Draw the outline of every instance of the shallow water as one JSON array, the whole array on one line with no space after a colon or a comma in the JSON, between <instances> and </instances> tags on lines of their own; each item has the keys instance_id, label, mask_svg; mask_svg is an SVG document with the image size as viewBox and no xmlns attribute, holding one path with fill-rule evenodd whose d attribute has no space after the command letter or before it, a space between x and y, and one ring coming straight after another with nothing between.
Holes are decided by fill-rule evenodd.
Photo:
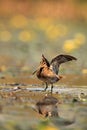
<instances>
[{"instance_id":1,"label":"shallow water","mask_svg":"<svg viewBox=\"0 0 87 130\"><path fill-rule=\"evenodd\" d=\"M0 79L0 129L5 130L10 130L16 129L20 130L31 129L36 129L38 130L44 128L43 130L47 128L47 126L48 126L50 130L51 125L54 126L53 129L66 130L72 130L70 129L78 130L76 129L86 130L87 128L86 122L87 118L87 83L86 78L87 80L87 75L83 75L79 76L75 75L66 75L65 78L58 83L53 85L55 86L54 87L52 96L58 99L58 112L60 117L56 118L45 118L44 115L39 114L37 110L36 111L36 106L35 104L39 101L43 99L46 94L51 95L50 92L50 85L46 92L41 91L44 89L45 85L37 79L35 77L29 76L24 76L26 77L20 76L14 77L8 76Z\"/></svg>"}]
</instances>

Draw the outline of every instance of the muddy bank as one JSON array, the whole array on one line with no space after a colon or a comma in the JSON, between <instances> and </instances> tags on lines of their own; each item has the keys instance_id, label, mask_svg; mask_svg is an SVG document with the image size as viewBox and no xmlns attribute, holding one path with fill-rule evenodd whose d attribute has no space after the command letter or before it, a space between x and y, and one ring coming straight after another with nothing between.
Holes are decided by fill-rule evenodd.
<instances>
[{"instance_id":1,"label":"muddy bank","mask_svg":"<svg viewBox=\"0 0 87 130\"><path fill-rule=\"evenodd\" d=\"M7 77L5 78L0 79L1 83L0 81L0 129L5 130L13 129L16 130L16 129L21 130L29 129L32 130L38 130L42 129L43 130L47 128L48 126L49 128L53 126L53 129L55 130L59 129L60 130L69 130L73 129L74 130L81 129L83 130L87 128L86 124L87 116L87 89L86 85L80 86L74 84L70 85L68 80L66 80L69 83L64 85L65 79L64 80L63 84L55 84L54 86L53 93L51 96L50 89L50 85L46 92L43 92L44 86L45 88L44 84L43 84L36 79L35 80L31 77L32 78L24 78L22 81L21 77L11 77L9 78ZM36 106L37 105L39 101L41 103L46 95L55 97L53 98L55 99L56 97L56 102L58 99L58 102L55 107L54 105L53 107L52 103L50 107L49 104L46 104L46 106L40 107L42 112L42 114L40 113L39 112ZM55 118L47 116L44 116L43 111L49 110L48 109L48 107L50 111L47 111L49 115L52 115L48 112L55 112L54 110L56 110L56 114L58 117ZM44 104L43 101L42 104Z\"/></svg>"}]
</instances>

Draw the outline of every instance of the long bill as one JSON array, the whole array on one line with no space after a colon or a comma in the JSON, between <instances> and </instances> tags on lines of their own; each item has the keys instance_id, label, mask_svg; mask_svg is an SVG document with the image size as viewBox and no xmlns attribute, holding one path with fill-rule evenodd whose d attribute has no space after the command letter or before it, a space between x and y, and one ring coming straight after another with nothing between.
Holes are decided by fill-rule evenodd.
<instances>
[{"instance_id":1,"label":"long bill","mask_svg":"<svg viewBox=\"0 0 87 130\"><path fill-rule=\"evenodd\" d=\"M33 75L38 71L36 70L31 74Z\"/></svg>"}]
</instances>

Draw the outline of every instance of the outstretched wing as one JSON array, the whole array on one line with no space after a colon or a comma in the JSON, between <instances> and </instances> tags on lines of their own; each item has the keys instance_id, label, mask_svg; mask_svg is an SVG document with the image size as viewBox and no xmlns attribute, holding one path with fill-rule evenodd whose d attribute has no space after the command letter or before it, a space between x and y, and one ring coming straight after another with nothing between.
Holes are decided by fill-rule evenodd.
<instances>
[{"instance_id":1,"label":"outstretched wing","mask_svg":"<svg viewBox=\"0 0 87 130\"><path fill-rule=\"evenodd\" d=\"M50 69L52 69L57 75L58 73L60 64L73 60L78 60L74 57L69 55L61 55L63 54L59 55L52 59L52 60L50 64Z\"/></svg>"},{"instance_id":2,"label":"outstretched wing","mask_svg":"<svg viewBox=\"0 0 87 130\"><path fill-rule=\"evenodd\" d=\"M42 55L42 62L44 62L49 68L50 64L48 60L47 60L43 54Z\"/></svg>"},{"instance_id":3,"label":"outstretched wing","mask_svg":"<svg viewBox=\"0 0 87 130\"><path fill-rule=\"evenodd\" d=\"M40 67L43 67L43 64L46 64L46 66L50 67L50 63L49 62L42 53L42 61L40 62L40 66L38 67L40 70ZM34 75L37 71L39 69L36 69L32 74Z\"/></svg>"}]
</instances>

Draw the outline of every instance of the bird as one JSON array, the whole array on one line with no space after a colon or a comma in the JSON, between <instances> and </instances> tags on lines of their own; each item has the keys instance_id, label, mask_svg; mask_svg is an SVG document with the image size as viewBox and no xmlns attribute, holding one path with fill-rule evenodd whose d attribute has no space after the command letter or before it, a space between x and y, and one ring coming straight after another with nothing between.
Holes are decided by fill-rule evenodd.
<instances>
[{"instance_id":1,"label":"bird","mask_svg":"<svg viewBox=\"0 0 87 130\"><path fill-rule=\"evenodd\" d=\"M32 73L35 74L36 73L37 78L42 81L46 84L46 86L44 90L45 92L47 89L49 84L51 84L51 94L53 91L53 84L60 80L60 79L64 77L60 75L58 75L60 65L63 63L74 60L76 60L78 59L73 56L64 54L62 54L58 55L51 60L51 62L48 61L42 53L42 59L38 68Z\"/></svg>"},{"instance_id":2,"label":"bird","mask_svg":"<svg viewBox=\"0 0 87 130\"><path fill-rule=\"evenodd\" d=\"M52 96L46 94L44 97L45 98L39 99L41 100L36 103L36 108L38 113L44 115L44 117L59 117L58 108L58 103L59 103L58 99Z\"/></svg>"}]
</instances>

